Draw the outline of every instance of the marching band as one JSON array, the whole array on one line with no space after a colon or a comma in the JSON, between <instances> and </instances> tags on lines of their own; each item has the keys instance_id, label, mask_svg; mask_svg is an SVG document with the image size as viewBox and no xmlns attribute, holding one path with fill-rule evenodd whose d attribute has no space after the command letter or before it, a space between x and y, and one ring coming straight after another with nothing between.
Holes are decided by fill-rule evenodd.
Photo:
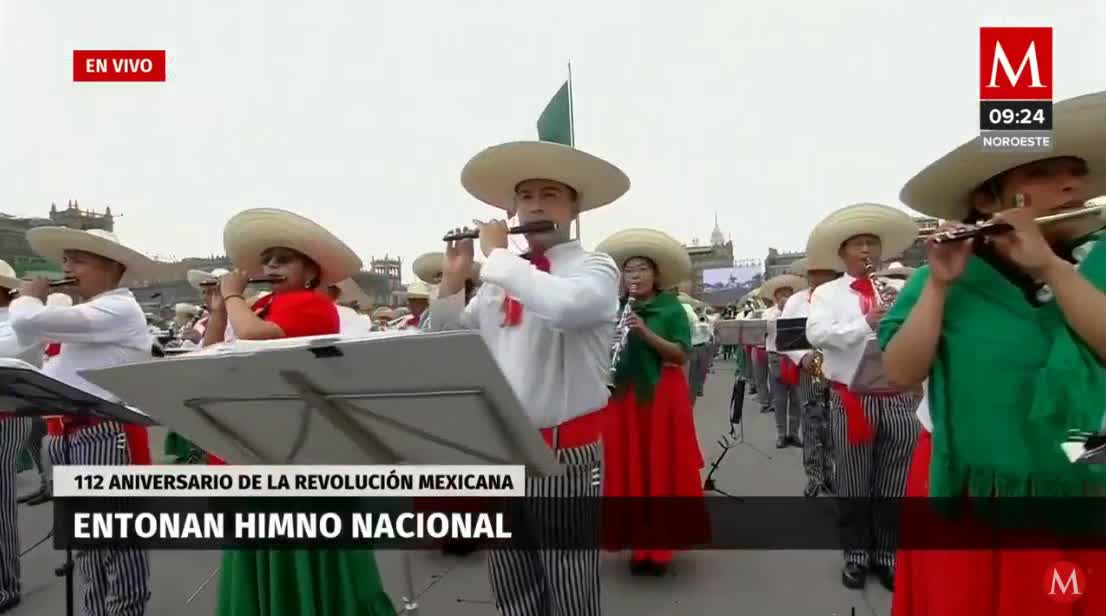
<instances>
[{"instance_id":1,"label":"marching band","mask_svg":"<svg viewBox=\"0 0 1106 616\"><path fill-rule=\"evenodd\" d=\"M1106 406L1106 245L1101 214L1083 203L1106 192L1106 92L1055 104L1055 153L992 156L969 141L908 181L900 198L908 207L951 222L926 239L929 264L915 271L892 262L919 239L919 228L906 212L889 206L862 202L834 210L808 232L805 258L792 273L773 277L723 316L696 308L678 289L692 275L688 254L676 240L658 229L626 229L587 250L570 231L580 215L618 201L631 183L616 165L574 147L539 141L506 142L480 151L463 168L460 182L471 195L521 224L512 230L499 218L450 232L443 251L419 256L404 308L376 307L352 277L363 265L354 252L331 232L303 216L278 209L247 209L227 221L222 238L234 270L187 273L203 304L177 304L170 350L185 352L226 342L328 335L356 338L387 330L478 331L540 437L570 473L526 480L527 495L549 497L704 498L693 407L717 350L713 324L734 320L765 323L760 339L719 341L738 358L737 377L775 419L778 448L801 447L807 496L837 495L845 545L842 568L841 584L861 590L870 575L894 594L894 616L1106 614L1106 593L1099 591L1071 611L1060 612L1038 592L1040 563L1064 559L1106 572L1102 550L899 550L900 520L879 503L904 496L950 499L1102 494L1103 476L1066 460L1058 447L1068 430L1100 431ZM129 283L158 278L159 265L108 232L41 226L26 233L34 252L59 264L79 303L54 300L48 279L19 280L9 264L0 262L0 356L24 359L59 381L111 401L117 397L81 377L78 371L149 360L154 341ZM395 614L370 550L227 551L219 574L219 616ZM583 550L495 549L489 555L489 578L498 612L509 616L600 615L600 548ZM85 552L78 561L83 615L144 615L150 597L148 556L140 549ZM149 464L146 429L110 422L54 420L44 440L51 464ZM32 431L33 420L0 414L0 450L5 470L0 488L0 614L21 603L14 464ZM659 524L702 525L700 546L709 543L708 520L652 520L646 511L625 522L633 573L661 575L673 565L673 552L641 548L634 542ZM804 318L805 348L782 348L780 322ZM180 460L205 460L183 434L172 434ZM598 518L568 519L562 532L585 534ZM529 252L517 254L508 247L510 234L525 237ZM251 283L270 287L267 294L249 294ZM970 516L949 524L979 524Z\"/></svg>"}]
</instances>

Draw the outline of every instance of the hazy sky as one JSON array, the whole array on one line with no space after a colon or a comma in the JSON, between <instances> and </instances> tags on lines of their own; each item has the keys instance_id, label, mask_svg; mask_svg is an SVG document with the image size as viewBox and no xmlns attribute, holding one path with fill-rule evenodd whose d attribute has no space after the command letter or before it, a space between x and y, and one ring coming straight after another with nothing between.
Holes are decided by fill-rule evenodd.
<instances>
[{"instance_id":1,"label":"hazy sky","mask_svg":"<svg viewBox=\"0 0 1106 616\"><path fill-rule=\"evenodd\" d=\"M471 0L407 2L323 1L62 2L3 0L0 10L0 212L44 216L50 203L78 199L82 206L121 213L116 232L142 250L176 258L222 252L222 225L240 209L263 206L296 210L335 231L363 257L401 255L407 280L413 256L442 247L438 240L447 229L497 212L468 196L459 183L460 169L472 154L499 141L535 138L534 121L573 63L577 145L620 165L631 177L632 190L616 204L584 215L585 246L629 226L659 227L685 242L708 239L716 211L739 256L762 258L768 247L801 250L810 227L829 210L860 200L897 204L898 189L916 170L978 132L978 26L1054 26L1055 99L1106 89L1106 9L1102 0L975 0L791 2L576 0L553 2ZM160 84L74 84L71 65L73 49L167 49L171 64L167 83Z\"/></svg>"}]
</instances>

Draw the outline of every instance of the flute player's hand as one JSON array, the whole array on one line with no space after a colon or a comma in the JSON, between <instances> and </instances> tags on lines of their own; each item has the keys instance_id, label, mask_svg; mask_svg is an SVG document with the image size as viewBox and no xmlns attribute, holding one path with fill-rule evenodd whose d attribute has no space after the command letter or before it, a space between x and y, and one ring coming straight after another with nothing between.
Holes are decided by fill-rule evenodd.
<instances>
[{"instance_id":1,"label":"flute player's hand","mask_svg":"<svg viewBox=\"0 0 1106 616\"><path fill-rule=\"evenodd\" d=\"M1036 213L1030 208L1004 210L994 218L994 222L1007 224L1013 227L1012 231L994 236L991 240L991 244L1001 256L1018 266L1028 274L1038 280L1042 280L1044 271L1061 259L1052 249L1042 234L1040 226L1035 219Z\"/></svg>"},{"instance_id":2,"label":"flute player's hand","mask_svg":"<svg viewBox=\"0 0 1106 616\"><path fill-rule=\"evenodd\" d=\"M927 242L927 259L930 270L930 279L943 286L947 286L957 279L963 272L972 252L972 240L967 240L937 244L931 237ZM938 231L951 231L967 227L967 225L956 223L947 223L940 226Z\"/></svg>"},{"instance_id":3,"label":"flute player's hand","mask_svg":"<svg viewBox=\"0 0 1106 616\"><path fill-rule=\"evenodd\" d=\"M444 297L455 294L464 288L465 282L472 271L474 259L474 242L470 239L448 242L442 264L442 279L439 291L440 296ZM454 234L469 230L468 228L460 229L454 229L449 233Z\"/></svg>"}]
</instances>

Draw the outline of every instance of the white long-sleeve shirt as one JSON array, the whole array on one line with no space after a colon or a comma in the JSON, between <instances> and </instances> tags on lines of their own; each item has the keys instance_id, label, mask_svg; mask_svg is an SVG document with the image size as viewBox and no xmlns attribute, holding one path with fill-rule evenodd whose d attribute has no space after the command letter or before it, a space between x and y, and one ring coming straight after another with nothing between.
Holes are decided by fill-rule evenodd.
<instances>
[{"instance_id":1,"label":"white long-sleeve shirt","mask_svg":"<svg viewBox=\"0 0 1106 616\"><path fill-rule=\"evenodd\" d=\"M823 350L823 372L829 380L849 385L856 372L868 341L876 337L876 333L869 325L861 309L861 295L850 287L856 279L847 273L838 278L819 286L813 293L810 304L806 332L808 340L814 347ZM902 282L884 279L887 284L901 289Z\"/></svg>"},{"instance_id":2,"label":"white long-sleeve shirt","mask_svg":"<svg viewBox=\"0 0 1106 616\"><path fill-rule=\"evenodd\" d=\"M606 384L610 361L610 350L619 313L619 269L608 255L583 251L578 242L569 242L553 247L545 253L551 264L549 273L541 272L528 261L503 249L493 250L480 272L484 283L466 307L464 291L430 300L430 327L432 331L471 329L479 331L529 417L538 428L552 427L606 406L609 396ZM512 327L503 327L503 300L508 293L523 305L522 322Z\"/></svg>"},{"instance_id":3,"label":"white long-sleeve shirt","mask_svg":"<svg viewBox=\"0 0 1106 616\"><path fill-rule=\"evenodd\" d=\"M782 319L799 318L808 317L809 313L810 299L811 292L810 289L804 289L791 295L783 307L778 318ZM802 350L784 352L796 365L800 365L803 358L813 350Z\"/></svg>"},{"instance_id":4,"label":"white long-sleeve shirt","mask_svg":"<svg viewBox=\"0 0 1106 616\"><path fill-rule=\"evenodd\" d=\"M26 344L20 341L11 326L9 307L0 308L0 357L18 359L40 368L44 359L45 343Z\"/></svg>"},{"instance_id":5,"label":"white long-sleeve shirt","mask_svg":"<svg viewBox=\"0 0 1106 616\"><path fill-rule=\"evenodd\" d=\"M131 291L120 288L100 294L83 303L71 307L45 306L36 298L24 296L14 300L10 306L11 326L21 344L61 343L61 352L44 365L43 372L49 376L93 395L115 402L121 402L117 396L89 382L79 375L77 371L95 368L102 368L148 360L152 355L153 336L149 332L144 313Z\"/></svg>"},{"instance_id":6,"label":"white long-sleeve shirt","mask_svg":"<svg viewBox=\"0 0 1106 616\"><path fill-rule=\"evenodd\" d=\"M339 333L341 337L360 337L369 335L371 332L371 321L366 317L360 314L355 310L346 306L336 306L340 320L340 331Z\"/></svg>"},{"instance_id":7,"label":"white long-sleeve shirt","mask_svg":"<svg viewBox=\"0 0 1106 616\"><path fill-rule=\"evenodd\" d=\"M766 330L765 347L768 352L777 352L776 336L777 338L776 322L779 317L781 312L778 307L772 306L764 311L763 318L766 322Z\"/></svg>"}]
</instances>

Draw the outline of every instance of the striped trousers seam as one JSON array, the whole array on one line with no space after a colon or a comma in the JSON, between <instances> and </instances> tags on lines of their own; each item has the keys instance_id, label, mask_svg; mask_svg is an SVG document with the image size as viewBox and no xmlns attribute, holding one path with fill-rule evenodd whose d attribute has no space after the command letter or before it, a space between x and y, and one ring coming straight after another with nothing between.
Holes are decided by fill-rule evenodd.
<instances>
[{"instance_id":1,"label":"striped trousers seam","mask_svg":"<svg viewBox=\"0 0 1106 616\"><path fill-rule=\"evenodd\" d=\"M599 548L597 542L595 549L523 549L508 547L491 551L488 562L491 584L498 611L505 616L598 616L601 612L599 566ZM599 527L598 499L601 495L602 475L602 448L599 442L587 446L558 450L558 455L565 468L564 474L548 477L526 477L527 497L548 498L592 498L596 504L595 510L580 516L581 507L572 506L566 507L573 515L556 519L557 529L539 528L521 529L525 532L545 538L552 529L557 534L589 535L595 536Z\"/></svg>"},{"instance_id":2,"label":"striped trousers seam","mask_svg":"<svg viewBox=\"0 0 1106 616\"><path fill-rule=\"evenodd\" d=\"M83 551L74 559L82 584L82 615L87 616L142 616L150 599L148 554L142 549L103 549ZM131 463L126 436L121 425L115 422L104 422L96 425L68 432L68 447L61 436L47 436L45 440L52 465L125 465Z\"/></svg>"},{"instance_id":3,"label":"striped trousers seam","mask_svg":"<svg viewBox=\"0 0 1106 616\"><path fill-rule=\"evenodd\" d=\"M19 530L17 507L17 460L24 448L31 430L31 419L23 416L0 420L0 467L4 470L0 483L0 601L6 601L21 596L21 572Z\"/></svg>"},{"instance_id":4,"label":"striped trousers seam","mask_svg":"<svg viewBox=\"0 0 1106 616\"><path fill-rule=\"evenodd\" d=\"M873 564L893 568L898 535L897 509L890 500L904 496L906 478L920 426L915 414L919 400L912 393L889 396L861 396L864 414L874 431L873 442L857 445L847 442L847 419L840 396L834 391L831 395L836 463L835 488L841 504L841 525L846 548L845 561L863 566ZM874 550L847 549L851 546L872 545Z\"/></svg>"}]
</instances>

